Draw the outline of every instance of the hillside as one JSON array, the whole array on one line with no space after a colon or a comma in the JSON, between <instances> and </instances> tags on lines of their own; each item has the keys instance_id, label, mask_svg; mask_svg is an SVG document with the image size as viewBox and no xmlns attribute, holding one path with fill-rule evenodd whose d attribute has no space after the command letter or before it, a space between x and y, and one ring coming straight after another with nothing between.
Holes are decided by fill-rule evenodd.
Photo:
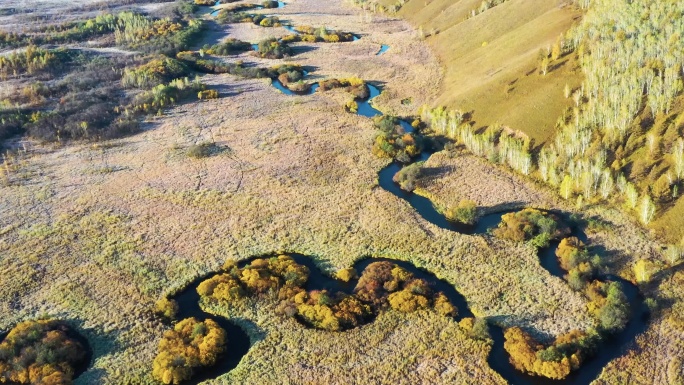
<instances>
[{"instance_id":1,"label":"hillside","mask_svg":"<svg viewBox=\"0 0 684 385\"><path fill-rule=\"evenodd\" d=\"M436 103L472 113L478 127L498 123L523 131L540 143L548 140L553 136L555 121L572 102L564 96L565 85L575 88L582 82L581 73L573 60L562 58L550 66L550 70L545 76L538 73L538 51L549 49L562 34L566 32L579 17L579 13L568 7L559 6L557 2L545 0L510 0L471 17L467 16L480 5L481 0L434 0L426 2L422 0L410 0L399 11L398 16L405 18L417 27L421 26L428 42L438 56L444 69L444 79Z\"/></svg>"}]
</instances>

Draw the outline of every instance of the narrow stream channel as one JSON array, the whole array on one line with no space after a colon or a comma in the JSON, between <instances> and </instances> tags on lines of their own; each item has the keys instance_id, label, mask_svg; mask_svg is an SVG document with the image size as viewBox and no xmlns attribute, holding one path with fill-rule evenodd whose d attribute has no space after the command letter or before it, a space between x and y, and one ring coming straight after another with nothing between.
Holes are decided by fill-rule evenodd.
<instances>
[{"instance_id":1,"label":"narrow stream channel","mask_svg":"<svg viewBox=\"0 0 684 385\"><path fill-rule=\"evenodd\" d=\"M609 338L600 346L596 355L585 362L579 370L572 373L564 380L554 380L527 375L516 370L509 361L509 355L504 349L504 329L496 325L490 323L490 332L494 343L488 359L489 366L498 373L512 385L587 385L597 378L606 364L623 354L633 343L635 337L646 329L648 323L647 309L636 286L616 276L605 275L597 277L602 280L621 282L630 302L633 314L625 330ZM486 215L480 218L476 226L467 226L449 221L437 210L429 199L403 190L393 181L393 177L404 165L394 162L379 171L379 184L382 188L408 203L426 220L443 229L466 234L485 234L500 223L502 215L513 210ZM199 296L195 289L204 278L193 282L175 297L181 309L180 317L212 318L229 332L231 350L227 358L209 372L202 374L203 380L226 372L236 366L240 358L249 350L249 339L242 329L227 320L203 312L199 306ZM378 258L367 258L353 265L360 274L371 262L386 261L394 263L411 272L417 277L425 280L437 291L442 291L459 310L459 319L472 316L466 300L450 283L438 279L431 273L420 269L407 262ZM306 290L322 290L352 292L356 282L345 283L324 275L317 267L311 258L296 254L289 254L300 264L307 266L311 273L306 286ZM550 246L538 251L540 263L549 273L562 279L565 273L561 268L555 253L559 242L553 242ZM367 99L358 101L358 114L370 118L382 115L370 102L382 92L377 87L369 85L370 95ZM434 151L425 149L413 162L427 160ZM287 95L297 95L274 80L274 86ZM586 241L586 237L579 229L575 228L572 235ZM410 132L414 129L406 121L399 121L406 132Z\"/></svg>"},{"instance_id":2,"label":"narrow stream channel","mask_svg":"<svg viewBox=\"0 0 684 385\"><path fill-rule=\"evenodd\" d=\"M565 380L552 380L528 375L517 371L509 361L509 355L504 349L504 329L491 323L490 330L494 343L488 359L489 365L512 385L587 385L598 377L606 364L624 353L633 343L635 337L647 328L647 309L636 286L616 276L598 276L600 280L620 282L630 302L633 314L625 330L607 339L600 347L596 355L585 362L579 370L572 373ZM477 224L473 226L452 222L439 212L429 199L403 190L392 180L396 173L407 165L394 161L379 172L378 179L380 187L408 203L422 218L440 228L464 234L485 234L500 223L502 215L513 210L489 214L479 218ZM234 368L250 347L249 337L239 326L225 319L203 312L199 305L199 296L195 290L200 282L209 277L204 277L193 282L174 297L180 306L179 318L195 317L199 319L211 318L225 329L229 336L229 352L217 365L192 380L193 384L215 377ZM417 268L410 263L378 258L369 258L356 263L355 267L360 274L370 263L385 260L395 263L430 283L435 290L443 292L459 310L459 318L472 315L465 298L450 284L439 280L432 274ZM355 282L343 283L325 275L316 267L312 259L302 255L289 254L300 264L307 266L311 273L305 289L352 292ZM538 251L540 264L551 274L562 279L565 273L554 254L559 242L554 242L548 247ZM358 115L370 118L383 115L370 102L382 92L377 87L368 84L370 97L358 101ZM316 82L306 91L298 92L288 89L277 79L273 79L272 85L286 95L312 95L319 86ZM411 162L427 161L435 150L426 149ZM399 123L407 133L414 131L413 127L401 119ZM387 51L390 47L382 44L377 56ZM293 25L283 25L288 31L298 33ZM582 238L583 234L576 229L572 235ZM258 44L253 44L253 49L258 50ZM211 12L214 17L219 10ZM280 1L279 8L285 5ZM354 41L359 38L354 34Z\"/></svg>"},{"instance_id":3,"label":"narrow stream channel","mask_svg":"<svg viewBox=\"0 0 684 385\"><path fill-rule=\"evenodd\" d=\"M597 276L599 280L620 282L631 306L632 316L625 329L616 335L610 336L601 345L595 355L584 363L579 370L573 372L563 380L554 380L541 377L531 376L516 370L510 362L508 353L504 350L504 329L491 323L490 329L494 344L488 359L489 366L497 372L512 385L588 385L599 376L602 370L609 362L625 353L632 345L637 335L645 331L648 324L648 310L637 287L630 282L613 275ZM443 229L468 234L485 234L488 230L497 226L505 212L490 214L480 218L475 226L468 226L450 221L438 211L429 199L401 189L393 180L394 175L405 165L395 161L379 171L379 184L382 188L408 203L427 221ZM553 275L562 279L566 273L561 267L555 253L559 242L552 242L549 247L538 250L540 265ZM427 160L435 151L426 148L412 163ZM576 227L571 234L586 242L586 236ZM413 132L412 126L405 121L401 121L402 126L406 132ZM359 114L370 117L376 117L379 113L363 114L360 109Z\"/></svg>"}]
</instances>

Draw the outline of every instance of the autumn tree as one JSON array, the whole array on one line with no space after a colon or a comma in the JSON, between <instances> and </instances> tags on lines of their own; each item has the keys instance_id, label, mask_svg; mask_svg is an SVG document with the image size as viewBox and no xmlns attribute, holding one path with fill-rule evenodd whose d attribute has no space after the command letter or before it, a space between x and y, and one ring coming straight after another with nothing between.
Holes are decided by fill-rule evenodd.
<instances>
[{"instance_id":1,"label":"autumn tree","mask_svg":"<svg viewBox=\"0 0 684 385\"><path fill-rule=\"evenodd\" d=\"M153 362L153 377L165 384L179 384L191 378L197 371L214 365L226 348L227 338L225 331L214 321L210 319L199 321L193 317L185 319L176 324L173 329L165 332L163 337L159 344L158 353Z\"/></svg>"},{"instance_id":2,"label":"autumn tree","mask_svg":"<svg viewBox=\"0 0 684 385\"><path fill-rule=\"evenodd\" d=\"M75 336L75 332L68 326L62 322L55 320L37 320L33 321L25 321L18 324L10 331L0 345L0 383L21 384L70 384L77 368L85 363L87 356L86 347L81 344Z\"/></svg>"}]
</instances>

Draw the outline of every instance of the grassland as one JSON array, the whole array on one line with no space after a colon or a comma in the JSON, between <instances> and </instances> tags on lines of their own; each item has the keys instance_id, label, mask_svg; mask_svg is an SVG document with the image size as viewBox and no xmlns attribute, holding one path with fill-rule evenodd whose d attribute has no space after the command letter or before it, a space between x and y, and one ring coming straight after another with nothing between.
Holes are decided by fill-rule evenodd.
<instances>
[{"instance_id":1,"label":"grassland","mask_svg":"<svg viewBox=\"0 0 684 385\"><path fill-rule=\"evenodd\" d=\"M165 325L152 313L155 301L202 275L217 270L227 259L239 260L280 251L311 255L322 269L331 274L369 255L411 261L453 284L466 297L474 314L504 326L522 326L544 340L573 329L585 330L595 326L586 309L587 299L539 266L535 248L485 236L467 236L442 230L420 218L411 207L377 186L377 172L387 164L370 153L375 130L371 121L342 111L348 96L339 90L308 96L288 96L278 93L267 80L240 79L230 75L204 75L202 81L219 92L222 98L183 104L169 109L165 116L146 120L141 134L100 144L40 145L28 141L14 157L7 184L0 187L0 275L7 278L0 287L0 331L20 321L46 315L70 320L92 342L95 364L77 380L77 384L152 384L152 362ZM247 329L254 344L237 368L212 383L283 383L283 377L294 383L415 383L425 379L431 383L496 384L505 382L486 365L489 344L468 337L456 322L425 311L407 315L387 311L369 325L338 334L304 329L295 320L273 316L274 299L229 309L206 307L212 312L230 317ZM377 15L368 17L338 1L293 0L281 12L281 19L300 25L322 25L362 35L360 42L337 44L294 43L300 54L288 60L259 59L244 53L224 60L263 65L294 62L314 69L309 79L360 77L384 88L376 106L388 113L410 116L419 105L433 101L442 78L438 61L407 23ZM527 205L570 209L530 182L480 160L441 153L426 164L436 172L421 188L441 205L467 198L489 209ZM657 246L634 224L617 212L589 209L614 226L592 234L592 241L607 248L621 274L631 276L631 263L640 258L658 259ZM240 25L215 33L253 42L269 34L286 34L285 29ZM203 157L188 157L189 148L211 142L212 151ZM385 55L374 56L382 43L393 47ZM409 96L413 104L401 103Z\"/></svg>"},{"instance_id":2,"label":"grassland","mask_svg":"<svg viewBox=\"0 0 684 385\"><path fill-rule=\"evenodd\" d=\"M437 55L444 70L444 76L435 105L443 105L472 113L478 127L499 123L525 133L539 143L549 140L555 132L555 123L564 110L571 106L571 101L563 95L566 84L573 89L579 86L582 76L576 62L567 58L558 60L546 75L539 74L537 57L540 50L548 50L564 34L579 17L579 13L570 7L560 7L557 2L541 0L510 0L470 18L471 11L479 7L481 0L434 0L426 2L419 0L410 0L398 11L398 16L406 18L417 28L421 28L427 42Z\"/></svg>"}]
</instances>

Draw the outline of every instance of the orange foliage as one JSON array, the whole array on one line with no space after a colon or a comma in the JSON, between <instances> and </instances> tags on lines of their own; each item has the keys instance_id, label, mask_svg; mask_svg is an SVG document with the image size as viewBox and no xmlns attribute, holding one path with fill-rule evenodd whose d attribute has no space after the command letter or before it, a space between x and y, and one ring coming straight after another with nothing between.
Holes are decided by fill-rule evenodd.
<instances>
[{"instance_id":1,"label":"orange foliage","mask_svg":"<svg viewBox=\"0 0 684 385\"><path fill-rule=\"evenodd\" d=\"M159 345L159 351L153 362L153 377L165 384L179 384L184 381L190 379L198 368L211 366L215 364L220 354L224 351L227 340L226 333L217 323L210 319L201 322L192 317L181 321L171 330L166 332Z\"/></svg>"}]
</instances>

